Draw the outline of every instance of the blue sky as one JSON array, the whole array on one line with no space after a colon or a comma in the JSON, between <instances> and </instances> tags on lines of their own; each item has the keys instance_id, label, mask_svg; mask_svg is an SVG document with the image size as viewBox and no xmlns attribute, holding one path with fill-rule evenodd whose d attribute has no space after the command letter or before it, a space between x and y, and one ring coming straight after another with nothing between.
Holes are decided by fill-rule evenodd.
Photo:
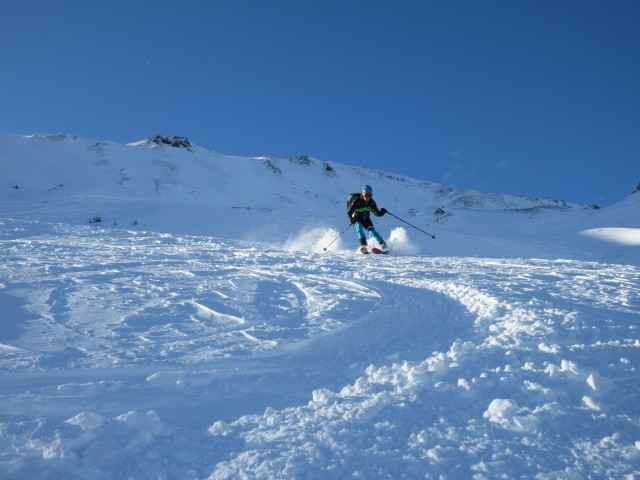
<instances>
[{"instance_id":1,"label":"blue sky","mask_svg":"<svg viewBox=\"0 0 640 480\"><path fill-rule=\"evenodd\" d=\"M282 156L304 154L351 165L364 165L442 184L491 192L556 198L579 203L609 205L626 197L640 182L640 0L379 1L311 0L56 1L6 0L0 16L0 131L21 134L62 132L128 144L154 134L183 135L200 145L229 155Z\"/></svg>"}]
</instances>

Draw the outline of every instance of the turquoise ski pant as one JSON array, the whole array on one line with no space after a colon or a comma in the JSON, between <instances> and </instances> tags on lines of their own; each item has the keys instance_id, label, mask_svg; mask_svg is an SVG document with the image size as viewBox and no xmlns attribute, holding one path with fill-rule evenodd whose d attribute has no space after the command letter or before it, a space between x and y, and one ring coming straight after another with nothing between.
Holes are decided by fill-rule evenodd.
<instances>
[{"instance_id":1,"label":"turquoise ski pant","mask_svg":"<svg viewBox=\"0 0 640 480\"><path fill-rule=\"evenodd\" d=\"M365 228L361 222L357 222L354 224L359 239L366 239ZM373 226L371 226L366 229L372 237L379 243L383 243L383 239Z\"/></svg>"}]
</instances>

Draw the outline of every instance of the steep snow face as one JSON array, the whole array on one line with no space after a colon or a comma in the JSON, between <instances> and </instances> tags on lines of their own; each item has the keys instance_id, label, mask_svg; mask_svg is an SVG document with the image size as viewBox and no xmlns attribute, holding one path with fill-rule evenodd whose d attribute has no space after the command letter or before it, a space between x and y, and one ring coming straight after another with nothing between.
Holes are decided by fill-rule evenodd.
<instances>
[{"instance_id":1,"label":"steep snow face","mask_svg":"<svg viewBox=\"0 0 640 480\"><path fill-rule=\"evenodd\" d=\"M189 479L350 478L630 478L640 469L639 339L640 269L634 265L575 260L356 255L350 247L319 253L286 250L274 245L140 231L3 220L0 231L0 302L3 320L0 335L0 468L1 478L185 478Z\"/></svg>"}]
</instances>

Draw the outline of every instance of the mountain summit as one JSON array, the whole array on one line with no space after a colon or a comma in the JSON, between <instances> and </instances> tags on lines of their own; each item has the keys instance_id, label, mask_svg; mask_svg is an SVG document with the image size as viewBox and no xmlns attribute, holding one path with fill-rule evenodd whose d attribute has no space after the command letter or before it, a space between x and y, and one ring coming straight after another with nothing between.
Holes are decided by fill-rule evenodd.
<instances>
[{"instance_id":1,"label":"mountain summit","mask_svg":"<svg viewBox=\"0 0 640 480\"><path fill-rule=\"evenodd\" d=\"M190 150L192 146L188 138L179 136L172 136L154 135L156 136L151 136L144 140L140 142L134 143L128 145L136 146L144 144L167 145L176 148L185 148L188 150Z\"/></svg>"}]
</instances>

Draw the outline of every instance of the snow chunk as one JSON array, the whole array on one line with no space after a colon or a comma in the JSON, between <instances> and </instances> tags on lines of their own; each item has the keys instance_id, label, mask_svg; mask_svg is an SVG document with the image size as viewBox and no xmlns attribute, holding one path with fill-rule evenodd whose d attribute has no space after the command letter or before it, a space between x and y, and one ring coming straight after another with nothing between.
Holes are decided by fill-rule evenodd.
<instances>
[{"instance_id":1,"label":"snow chunk","mask_svg":"<svg viewBox=\"0 0 640 480\"><path fill-rule=\"evenodd\" d=\"M214 424L209 427L208 431L211 435L218 436L224 436L228 435L233 432L233 428L224 421L220 420L215 422Z\"/></svg>"},{"instance_id":2,"label":"snow chunk","mask_svg":"<svg viewBox=\"0 0 640 480\"><path fill-rule=\"evenodd\" d=\"M531 414L517 415L523 412L515 401L510 399L494 399L490 404L483 416L493 423L495 423L506 429L514 431L534 431L538 424L538 420L536 416Z\"/></svg>"},{"instance_id":3,"label":"snow chunk","mask_svg":"<svg viewBox=\"0 0 640 480\"><path fill-rule=\"evenodd\" d=\"M458 387L462 388L466 390L470 390L471 388L471 384L466 379L462 378L460 378L457 383Z\"/></svg>"},{"instance_id":4,"label":"snow chunk","mask_svg":"<svg viewBox=\"0 0 640 480\"><path fill-rule=\"evenodd\" d=\"M158 437L168 433L168 429L154 410L143 413L136 411L131 411L114 418L125 431L133 432L129 440L129 445L142 446L148 446Z\"/></svg>"},{"instance_id":5,"label":"snow chunk","mask_svg":"<svg viewBox=\"0 0 640 480\"><path fill-rule=\"evenodd\" d=\"M601 376L597 372L589 375L586 381L587 383L593 390L605 393L613 390L617 387L614 382L606 378Z\"/></svg>"},{"instance_id":6,"label":"snow chunk","mask_svg":"<svg viewBox=\"0 0 640 480\"><path fill-rule=\"evenodd\" d=\"M335 394L328 389L322 388L323 389L314 390L312 393L312 401L315 403L321 403L319 404L327 403Z\"/></svg>"},{"instance_id":7,"label":"snow chunk","mask_svg":"<svg viewBox=\"0 0 640 480\"><path fill-rule=\"evenodd\" d=\"M557 365L549 364L547 366L546 371L551 377L555 377L561 375L570 380L578 382L586 382L592 390L602 393L608 393L616 388L616 384L612 381L602 376L597 372L589 371L582 368L572 361L562 360L560 368L558 369Z\"/></svg>"},{"instance_id":8,"label":"snow chunk","mask_svg":"<svg viewBox=\"0 0 640 480\"><path fill-rule=\"evenodd\" d=\"M66 423L76 425L80 427L84 430L95 430L99 428L105 424L108 420L104 417L100 415L93 412L82 412L77 415L67 420L66 419Z\"/></svg>"},{"instance_id":9,"label":"snow chunk","mask_svg":"<svg viewBox=\"0 0 640 480\"><path fill-rule=\"evenodd\" d=\"M597 403L590 397L585 395L582 399L583 402L588 409L596 411L600 411L601 410L601 406Z\"/></svg>"},{"instance_id":10,"label":"snow chunk","mask_svg":"<svg viewBox=\"0 0 640 480\"><path fill-rule=\"evenodd\" d=\"M551 353L555 354L560 353L561 350L559 346L554 344L555 345L547 345L547 344L543 342L538 345L538 349L543 352L547 353Z\"/></svg>"}]
</instances>

